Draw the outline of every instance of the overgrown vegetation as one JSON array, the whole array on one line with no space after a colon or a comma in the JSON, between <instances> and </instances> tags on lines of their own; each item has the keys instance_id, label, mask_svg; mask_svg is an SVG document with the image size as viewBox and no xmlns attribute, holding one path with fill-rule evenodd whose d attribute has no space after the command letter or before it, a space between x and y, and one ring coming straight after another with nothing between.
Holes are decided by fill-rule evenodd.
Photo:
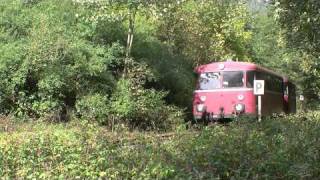
<instances>
[{"instance_id":1,"label":"overgrown vegetation","mask_svg":"<svg viewBox=\"0 0 320 180\"><path fill-rule=\"evenodd\" d=\"M219 125L198 130L185 130L184 120L189 119L192 94L195 83L193 68L200 64L229 59L253 62L286 74L298 85L298 92L305 95L304 110L314 110L319 108L320 83L319 78L319 3L315 1L287 0L276 0L266 3L254 0L163 0L159 1L141 0L103 1L80 0L0 0L0 116L0 166L0 176L5 179L95 179L99 178L118 179L315 179L320 176L319 165L320 113L316 111L284 117L265 119L261 124L249 119L241 119L226 125ZM171 134L158 134L166 132Z\"/></svg>"},{"instance_id":2,"label":"overgrown vegetation","mask_svg":"<svg viewBox=\"0 0 320 180\"><path fill-rule=\"evenodd\" d=\"M319 168L320 156L319 152L320 122L320 112L314 112L309 114L301 114L280 118L266 119L260 123L246 119L241 119L231 123L226 126L222 125L207 127L201 131L178 131L172 134L158 135L160 134L134 132L128 133L122 131L115 133L110 133L100 126L90 122L59 124L38 123L17 124L7 127L7 132L2 131L0 135L0 177L11 179L30 178L43 179L68 178L88 178L129 179L229 179L311 179L319 177L320 173Z\"/></svg>"},{"instance_id":3,"label":"overgrown vegetation","mask_svg":"<svg viewBox=\"0 0 320 180\"><path fill-rule=\"evenodd\" d=\"M168 48L162 45L148 56L127 57L125 51L127 51L124 43L126 31L127 18L120 9L117 14L113 14L124 4L86 3L73 1L5 1L0 7L2 13L0 25L1 31L0 65L1 113L6 114L13 114L19 118L25 119L34 118L44 118L51 121L67 121L70 116L97 122L112 127L122 124L133 128L171 130L173 124L183 122L182 109L172 105L168 105L165 100L169 88L158 88L162 77L171 78L179 78L180 73L170 73L176 71L169 67L179 63L172 54L167 53L168 60L172 60L172 64L165 64L169 70L170 76L159 73L155 64L146 63L143 58L158 60L162 59L153 55ZM187 65L180 68L181 72L185 74L192 74ZM144 28L153 28L154 24L146 24ZM184 102L180 103L176 100L170 102L182 106ZM140 36L147 36L149 32L142 31ZM188 88L180 85L176 91ZM143 43L148 39L141 39L137 43ZM160 42L150 42L158 47ZM145 47L142 51L147 51ZM142 16L138 18L147 18Z\"/></svg>"},{"instance_id":4,"label":"overgrown vegetation","mask_svg":"<svg viewBox=\"0 0 320 180\"><path fill-rule=\"evenodd\" d=\"M320 85L319 81L320 73L320 51L319 46L320 42L319 38L320 36L319 32L320 16L318 9L320 8L320 2L314 1L303 2L296 0L276 0L275 3L277 20L283 29L283 35L286 41L285 42L286 46L294 51L297 56L289 61L292 67L292 71L298 71L299 73L297 80L302 87L303 92L307 98L308 109L316 107L319 108L319 101Z\"/></svg>"},{"instance_id":5,"label":"overgrown vegetation","mask_svg":"<svg viewBox=\"0 0 320 180\"><path fill-rule=\"evenodd\" d=\"M309 42L313 44L312 32L306 31L317 25L316 19L308 20L307 15L299 21L286 24L287 14L282 13L290 2L277 1L272 4L257 4L263 9L252 8L244 1L205 1L197 2L192 0L174 1L156 1L132 0L117 2L101 1L93 2L84 0L78 1L52 1L46 0L36 1L4 0L0 7L1 12L0 19L0 92L1 114L12 114L23 119L35 118L45 118L51 121L59 121L68 120L72 117L86 118L111 126L123 124L129 127L148 129L162 129L183 121L181 115L184 110L190 111L190 107L194 80L192 70L195 65L232 58L238 60L255 62L287 73L297 82L302 92L306 94L308 105L318 101L318 73L316 48L309 49L317 45L307 46L308 39L305 39L307 49L299 48L304 44L294 41L294 36L302 37L304 33L310 35ZM290 33L294 23L298 29L297 33ZM302 67L304 75L296 73ZM298 62L300 58L304 59L301 67ZM299 23L307 28L301 30ZM307 25L303 24L304 20L308 21ZM292 50L292 46L300 51ZM170 122L165 122L169 116Z\"/></svg>"}]
</instances>

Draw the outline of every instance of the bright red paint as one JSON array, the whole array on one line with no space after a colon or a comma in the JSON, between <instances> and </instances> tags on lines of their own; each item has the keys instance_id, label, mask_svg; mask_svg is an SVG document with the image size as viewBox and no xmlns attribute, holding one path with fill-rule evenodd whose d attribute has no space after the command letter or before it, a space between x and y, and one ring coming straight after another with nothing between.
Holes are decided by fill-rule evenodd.
<instances>
[{"instance_id":1,"label":"bright red paint","mask_svg":"<svg viewBox=\"0 0 320 180\"><path fill-rule=\"evenodd\" d=\"M200 66L195 69L195 71L199 76L201 73L216 72L242 71L244 75L243 78L243 87L231 87L214 89L204 90L199 90L199 81L197 85L197 90L194 91L193 106L193 114L196 120L205 117L210 116L210 119L214 119L234 117L239 114L256 115L257 109L256 110L257 102L256 97L253 93L253 87L247 87L247 71L255 71L269 77L277 79L278 81L269 80L273 86L278 86L277 91L265 90L265 95L262 96L262 115L269 115L273 113L288 112L288 104L290 104L290 98L287 100L285 99L284 90L285 85L284 81L288 84L287 78L269 70L256 65L252 63L227 61L229 62L218 62ZM245 107L244 111L240 113L235 110L236 104L243 104ZM197 109L197 105L203 104L206 110L200 113ZM200 99L201 96L205 96L206 100L202 103ZM242 100L238 98L239 95L245 98ZM254 77L259 77L255 73ZM293 102L291 104L295 104L295 101Z\"/></svg>"}]
</instances>

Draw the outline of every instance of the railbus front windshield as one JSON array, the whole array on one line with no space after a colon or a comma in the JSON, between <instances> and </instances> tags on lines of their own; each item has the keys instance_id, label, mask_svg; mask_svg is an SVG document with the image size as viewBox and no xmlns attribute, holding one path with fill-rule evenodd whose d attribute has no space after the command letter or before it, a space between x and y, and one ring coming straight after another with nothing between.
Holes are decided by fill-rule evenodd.
<instances>
[{"instance_id":1,"label":"railbus front windshield","mask_svg":"<svg viewBox=\"0 0 320 180\"><path fill-rule=\"evenodd\" d=\"M223 88L230 88L243 87L244 85L244 76L242 71L224 71L222 72L208 72L202 73L200 74L199 83L199 90L211 90Z\"/></svg>"}]
</instances>

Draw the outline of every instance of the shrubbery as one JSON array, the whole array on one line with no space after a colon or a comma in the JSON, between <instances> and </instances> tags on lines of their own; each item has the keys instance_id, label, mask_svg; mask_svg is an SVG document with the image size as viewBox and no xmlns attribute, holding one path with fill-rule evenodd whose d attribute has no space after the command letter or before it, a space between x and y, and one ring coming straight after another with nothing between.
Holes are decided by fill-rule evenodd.
<instances>
[{"instance_id":1,"label":"shrubbery","mask_svg":"<svg viewBox=\"0 0 320 180\"><path fill-rule=\"evenodd\" d=\"M95 94L91 95L88 95L83 97L81 100L77 101L76 107L77 113L78 114L84 119L90 120L96 122L103 124L108 118L108 109L109 109L108 105L108 101L107 97L103 96L99 94Z\"/></svg>"},{"instance_id":2,"label":"shrubbery","mask_svg":"<svg viewBox=\"0 0 320 180\"><path fill-rule=\"evenodd\" d=\"M67 179L87 178L94 179L99 178L118 179L143 178L141 179L163 178L167 178L174 173L170 165L160 163L161 159L159 145L156 139L143 137L142 134L134 134L133 137L130 133L110 134L100 127L86 122L79 124L77 121L77 125L73 124L64 125L34 124L25 125L21 127L14 132L0 134L0 175L2 178L17 179L23 178L50 179L60 178Z\"/></svg>"},{"instance_id":3,"label":"shrubbery","mask_svg":"<svg viewBox=\"0 0 320 180\"><path fill-rule=\"evenodd\" d=\"M241 119L229 125L206 129L202 132L200 136L194 138L182 147L183 156L185 161L185 166L190 166L195 173L189 173L195 178L252 179L312 179L318 177L320 174L319 168L320 156L319 152L320 144L319 138L320 134L319 128L320 124L320 112L311 112L308 114L299 114L281 118L266 118L260 123L253 120Z\"/></svg>"},{"instance_id":4,"label":"shrubbery","mask_svg":"<svg viewBox=\"0 0 320 180\"><path fill-rule=\"evenodd\" d=\"M104 9L98 4L79 3L69 0L50 1L46 0L36 1L22 1L16 0L4 2L0 6L0 58L0 114L11 114L24 119L46 119L52 121L68 120L72 117L77 117L102 124L114 129L115 126L124 125L129 128L140 128L148 130L167 130L172 129L173 125L179 121L182 122L182 110L173 105L169 105L165 100L168 94L166 89L155 90L159 81L154 75L156 69L144 63L139 56L130 58L130 64L127 64L124 49L126 32L125 28L126 22L120 15L113 14L112 6ZM165 78L174 78L180 74L173 74ZM146 83L153 84L147 87Z\"/></svg>"},{"instance_id":5,"label":"shrubbery","mask_svg":"<svg viewBox=\"0 0 320 180\"><path fill-rule=\"evenodd\" d=\"M183 112L179 109L173 106L169 106L165 104L164 100L163 100L167 93L163 92L156 91L152 89L144 89L138 84L126 79L121 79L118 83L116 90L111 99L109 113L110 117L115 120L119 123L124 123L128 124L132 127L138 127L142 129L151 130L172 130L177 124L181 124L183 121Z\"/></svg>"},{"instance_id":6,"label":"shrubbery","mask_svg":"<svg viewBox=\"0 0 320 180\"><path fill-rule=\"evenodd\" d=\"M14 125L15 129L0 133L0 177L14 179L27 178L47 179L60 178L93 178L104 177L110 179L213 179L217 178L228 179L314 179L320 176L319 164L320 160L319 150L320 146L320 112L312 112L308 114L300 114L281 118L267 119L259 123L254 120L241 119L226 125L218 125L204 128L200 131L182 131L166 138L166 136L159 135L123 132L119 133L109 133L104 129L90 122L61 124L57 125L42 123L18 125Z\"/></svg>"}]
</instances>

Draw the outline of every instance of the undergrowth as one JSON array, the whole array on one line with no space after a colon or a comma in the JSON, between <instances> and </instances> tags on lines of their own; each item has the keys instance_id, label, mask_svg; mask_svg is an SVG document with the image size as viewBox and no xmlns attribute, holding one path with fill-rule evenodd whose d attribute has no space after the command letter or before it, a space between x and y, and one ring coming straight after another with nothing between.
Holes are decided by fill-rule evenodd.
<instances>
[{"instance_id":1,"label":"undergrowth","mask_svg":"<svg viewBox=\"0 0 320 180\"><path fill-rule=\"evenodd\" d=\"M100 126L85 121L80 124L76 121L63 124L51 124L38 122L13 124L8 120L2 120L0 138L0 176L5 179L35 178L40 179L80 179L87 178L94 179L98 178L119 179L314 179L320 176L320 151L320 112L307 113L275 118L268 118L259 123L253 120L241 119L225 125L217 125L206 127L198 131L190 130L180 130L169 134L163 134L135 132L111 132Z\"/></svg>"}]
</instances>

